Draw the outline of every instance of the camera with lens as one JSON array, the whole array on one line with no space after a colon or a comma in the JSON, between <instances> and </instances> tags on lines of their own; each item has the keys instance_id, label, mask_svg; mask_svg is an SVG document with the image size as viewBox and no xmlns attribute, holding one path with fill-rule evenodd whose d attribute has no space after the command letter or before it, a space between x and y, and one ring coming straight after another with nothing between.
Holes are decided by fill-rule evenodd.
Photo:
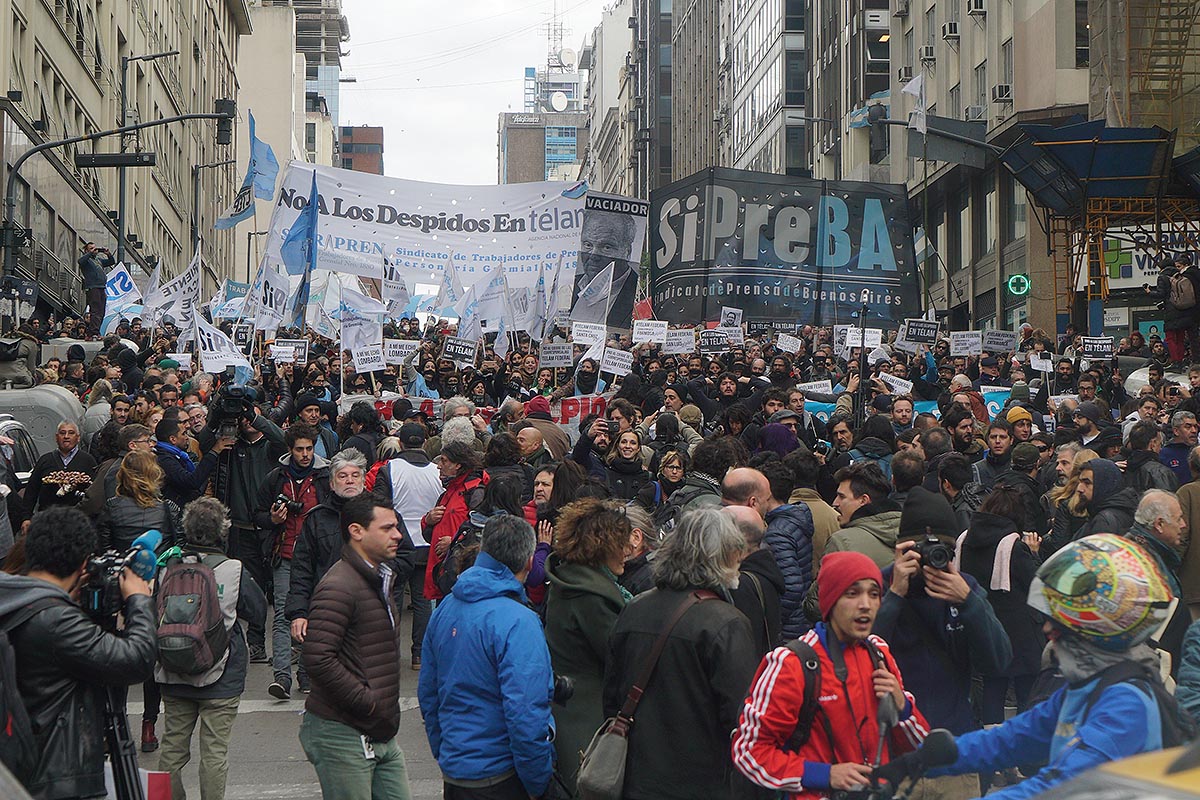
<instances>
[{"instance_id":1,"label":"camera with lens","mask_svg":"<svg viewBox=\"0 0 1200 800\"><path fill-rule=\"evenodd\" d=\"M284 494L280 493L275 500L274 506L283 506L287 511L289 515L295 515L301 513L304 507L303 502L287 498Z\"/></svg>"},{"instance_id":2,"label":"camera with lens","mask_svg":"<svg viewBox=\"0 0 1200 800\"><path fill-rule=\"evenodd\" d=\"M240 420L251 413L253 404L253 393L244 387L227 385L221 387L219 391L211 413L214 418L218 432L218 436L224 438L232 438L238 436Z\"/></svg>"},{"instance_id":3,"label":"camera with lens","mask_svg":"<svg viewBox=\"0 0 1200 800\"><path fill-rule=\"evenodd\" d=\"M926 566L948 572L950 564L954 557L953 549L936 536L928 535L916 541L914 551L920 555L923 566Z\"/></svg>"},{"instance_id":4,"label":"camera with lens","mask_svg":"<svg viewBox=\"0 0 1200 800\"><path fill-rule=\"evenodd\" d=\"M131 550L125 553L110 550L103 553L91 556L86 563L83 584L80 591L80 604L84 611L98 624L115 625L116 618L125 605L120 588L120 575L131 562L137 551Z\"/></svg>"},{"instance_id":5,"label":"camera with lens","mask_svg":"<svg viewBox=\"0 0 1200 800\"><path fill-rule=\"evenodd\" d=\"M815 454L826 456L830 453L831 449L830 443L824 440L816 440L812 449Z\"/></svg>"},{"instance_id":6,"label":"camera with lens","mask_svg":"<svg viewBox=\"0 0 1200 800\"><path fill-rule=\"evenodd\" d=\"M555 674L553 678L553 688L552 699L554 703L561 706L565 706L575 693L575 684L574 679L568 676Z\"/></svg>"}]
</instances>

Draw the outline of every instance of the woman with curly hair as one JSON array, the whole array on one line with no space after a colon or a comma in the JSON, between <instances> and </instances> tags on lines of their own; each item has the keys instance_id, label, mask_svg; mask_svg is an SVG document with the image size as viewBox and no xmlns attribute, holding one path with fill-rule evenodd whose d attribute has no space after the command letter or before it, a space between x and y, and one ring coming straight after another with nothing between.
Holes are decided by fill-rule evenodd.
<instances>
[{"instance_id":1,"label":"woman with curly hair","mask_svg":"<svg viewBox=\"0 0 1200 800\"><path fill-rule=\"evenodd\" d=\"M631 596L617 581L624 570L625 554L631 537L631 525L620 505L589 497L564 506L554 527L554 554L549 557L546 569L550 584L546 605L545 631L555 674L572 678L576 691L568 704L553 708L557 731L555 740L559 772L573 796L580 763L580 755L603 720L602 689L609 634Z\"/></svg>"}]
</instances>

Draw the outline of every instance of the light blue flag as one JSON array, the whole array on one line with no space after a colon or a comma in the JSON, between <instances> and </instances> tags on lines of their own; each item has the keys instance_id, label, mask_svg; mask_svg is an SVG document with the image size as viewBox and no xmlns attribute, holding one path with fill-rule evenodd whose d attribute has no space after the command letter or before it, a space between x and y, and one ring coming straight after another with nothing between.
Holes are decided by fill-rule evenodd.
<instances>
[{"instance_id":1,"label":"light blue flag","mask_svg":"<svg viewBox=\"0 0 1200 800\"><path fill-rule=\"evenodd\" d=\"M281 257L289 274L303 274L292 306L291 323L293 327L303 327L311 289L312 273L316 267L317 255L317 236L319 205L319 197L316 173L314 169L308 203L292 225L280 248Z\"/></svg>"},{"instance_id":2,"label":"light blue flag","mask_svg":"<svg viewBox=\"0 0 1200 800\"><path fill-rule=\"evenodd\" d=\"M213 226L217 229L225 229L233 227L252 216L255 211L254 197L272 201L274 195L275 183L279 170L278 162L270 146L256 138L253 115L249 113L250 157L245 178L233 201Z\"/></svg>"}]
</instances>

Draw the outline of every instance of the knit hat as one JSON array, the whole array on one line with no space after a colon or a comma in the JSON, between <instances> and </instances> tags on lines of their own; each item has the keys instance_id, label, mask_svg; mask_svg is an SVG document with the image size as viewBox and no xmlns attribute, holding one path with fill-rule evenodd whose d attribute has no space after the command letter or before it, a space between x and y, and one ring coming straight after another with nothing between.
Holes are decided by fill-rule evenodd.
<instances>
[{"instance_id":1,"label":"knit hat","mask_svg":"<svg viewBox=\"0 0 1200 800\"><path fill-rule=\"evenodd\" d=\"M409 422L402 425L399 430L398 437L405 448L419 448L426 442L426 431L424 427L418 423Z\"/></svg>"},{"instance_id":2,"label":"knit hat","mask_svg":"<svg viewBox=\"0 0 1200 800\"><path fill-rule=\"evenodd\" d=\"M526 414L539 413L549 414L551 410L549 401L545 396L537 395L524 404Z\"/></svg>"},{"instance_id":3,"label":"knit hat","mask_svg":"<svg viewBox=\"0 0 1200 800\"><path fill-rule=\"evenodd\" d=\"M1079 404L1073 415L1086 417L1094 423L1098 424L1102 417L1102 413L1098 405L1090 400Z\"/></svg>"},{"instance_id":4,"label":"knit hat","mask_svg":"<svg viewBox=\"0 0 1200 800\"><path fill-rule=\"evenodd\" d=\"M871 408L877 412L882 413L886 413L890 412L892 404L891 396L882 394L874 398L870 404Z\"/></svg>"},{"instance_id":5,"label":"knit hat","mask_svg":"<svg viewBox=\"0 0 1200 800\"><path fill-rule=\"evenodd\" d=\"M1036 446L1028 442L1022 442L1014 447L1012 451L1011 462L1011 466L1014 471L1023 473L1027 473L1036 467L1040 459L1040 454Z\"/></svg>"},{"instance_id":6,"label":"knit hat","mask_svg":"<svg viewBox=\"0 0 1200 800\"><path fill-rule=\"evenodd\" d=\"M299 395L296 399L294 406L294 412L297 416L307 408L313 406L320 407L321 401L314 395L310 393L305 393Z\"/></svg>"},{"instance_id":7,"label":"knit hat","mask_svg":"<svg viewBox=\"0 0 1200 800\"><path fill-rule=\"evenodd\" d=\"M691 404L686 404L678 411L678 416L681 421L698 431L703 422L703 415L698 406Z\"/></svg>"},{"instance_id":8,"label":"knit hat","mask_svg":"<svg viewBox=\"0 0 1200 800\"><path fill-rule=\"evenodd\" d=\"M910 489L902 510L897 540L899 542L914 540L929 535L937 536L948 543L953 543L962 531L955 513L944 496L918 486ZM822 560L822 571L825 564Z\"/></svg>"},{"instance_id":9,"label":"knit hat","mask_svg":"<svg viewBox=\"0 0 1200 800\"><path fill-rule=\"evenodd\" d=\"M164 369L178 369L181 363L174 359L164 358L158 362L157 367Z\"/></svg>"},{"instance_id":10,"label":"knit hat","mask_svg":"<svg viewBox=\"0 0 1200 800\"><path fill-rule=\"evenodd\" d=\"M827 620L838 599L853 585L860 580L867 579L875 581L882 590L883 582L880 569L869 557L861 553L850 551L835 551L824 555L817 578L819 607L822 619Z\"/></svg>"},{"instance_id":11,"label":"knit hat","mask_svg":"<svg viewBox=\"0 0 1200 800\"><path fill-rule=\"evenodd\" d=\"M1011 400L1022 402L1028 402L1030 399L1030 387L1026 382L1018 381L1013 383L1010 393Z\"/></svg>"},{"instance_id":12,"label":"knit hat","mask_svg":"<svg viewBox=\"0 0 1200 800\"><path fill-rule=\"evenodd\" d=\"M1014 406L1008 410L1005 418L1010 424L1014 424L1018 421L1028 421L1032 422L1032 416L1029 411L1022 407L1018 406Z\"/></svg>"}]
</instances>

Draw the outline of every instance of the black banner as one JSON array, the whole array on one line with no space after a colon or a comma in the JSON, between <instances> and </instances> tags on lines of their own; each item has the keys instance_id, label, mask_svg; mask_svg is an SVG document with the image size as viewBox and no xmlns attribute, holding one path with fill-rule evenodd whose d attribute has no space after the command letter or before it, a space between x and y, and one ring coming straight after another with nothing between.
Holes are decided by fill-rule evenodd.
<instances>
[{"instance_id":1,"label":"black banner","mask_svg":"<svg viewBox=\"0 0 1200 800\"><path fill-rule=\"evenodd\" d=\"M724 332L713 330L704 330L699 333L699 353L706 355L712 355L724 353L730 347L728 335Z\"/></svg>"},{"instance_id":2,"label":"black banner","mask_svg":"<svg viewBox=\"0 0 1200 800\"><path fill-rule=\"evenodd\" d=\"M940 323L936 321L909 319L906 323L906 329L905 338L908 342L928 344L933 344L937 341Z\"/></svg>"},{"instance_id":3,"label":"black banner","mask_svg":"<svg viewBox=\"0 0 1200 800\"><path fill-rule=\"evenodd\" d=\"M1081 337L1080 356L1089 359L1096 359L1100 360L1113 358L1114 352L1114 337Z\"/></svg>"},{"instance_id":4,"label":"black banner","mask_svg":"<svg viewBox=\"0 0 1200 800\"><path fill-rule=\"evenodd\" d=\"M444 342L442 358L465 364L474 365L478 348L478 341L457 337L447 337Z\"/></svg>"},{"instance_id":5,"label":"black banner","mask_svg":"<svg viewBox=\"0 0 1200 800\"><path fill-rule=\"evenodd\" d=\"M717 318L722 306L742 308L749 323L763 320L828 325L855 321L866 297L868 326L895 327L905 318L918 316L920 303L906 188L901 185L816 180L721 168L709 168L651 193L651 292L656 317L674 323L696 324Z\"/></svg>"}]
</instances>

